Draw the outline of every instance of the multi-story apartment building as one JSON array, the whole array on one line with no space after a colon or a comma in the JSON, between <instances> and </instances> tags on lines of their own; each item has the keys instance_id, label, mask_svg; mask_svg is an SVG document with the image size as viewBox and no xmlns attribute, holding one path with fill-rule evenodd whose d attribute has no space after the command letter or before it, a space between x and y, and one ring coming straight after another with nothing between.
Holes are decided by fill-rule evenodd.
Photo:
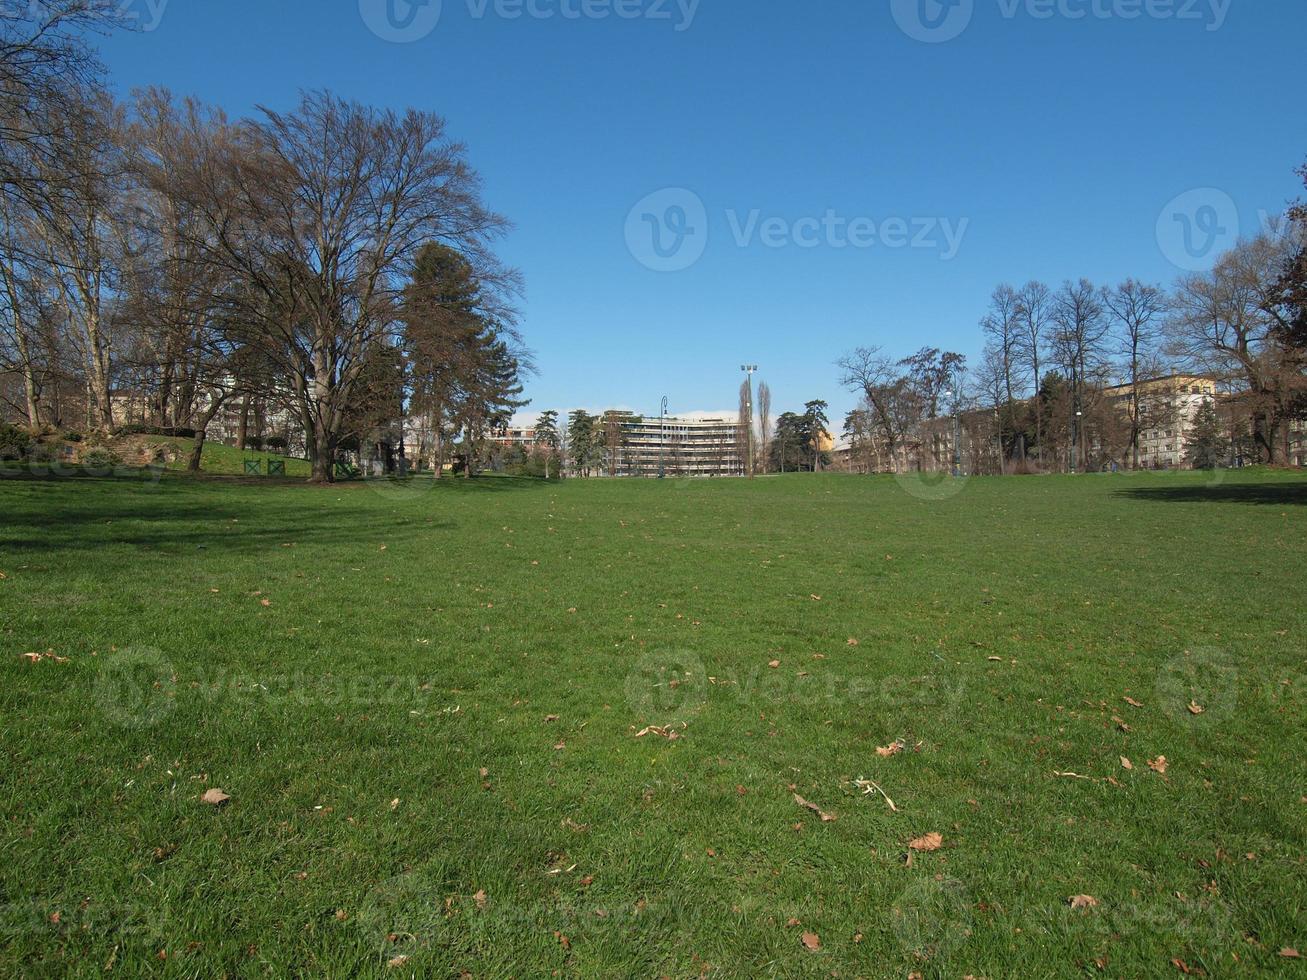
<instances>
[{"instance_id":1,"label":"multi-story apartment building","mask_svg":"<svg viewBox=\"0 0 1307 980\"><path fill-rule=\"evenodd\" d=\"M745 450L736 420L721 418L648 417L621 415L620 443L616 449L617 460L615 476L655 477L662 473L668 476L683 477L741 476L744 472Z\"/></svg>"},{"instance_id":2,"label":"multi-story apartment building","mask_svg":"<svg viewBox=\"0 0 1307 980\"><path fill-rule=\"evenodd\" d=\"M1104 389L1105 397L1119 404L1127 414L1132 395L1137 396L1140 428L1140 466L1147 468L1172 468L1186 465L1186 450L1195 415L1204 402L1217 400L1217 381L1207 376L1179 374L1165 377L1140 381L1137 386L1121 385Z\"/></svg>"},{"instance_id":3,"label":"multi-story apartment building","mask_svg":"<svg viewBox=\"0 0 1307 980\"><path fill-rule=\"evenodd\" d=\"M520 447L529 453L536 447L536 434L533 428L510 427L493 433L490 442L505 448Z\"/></svg>"}]
</instances>

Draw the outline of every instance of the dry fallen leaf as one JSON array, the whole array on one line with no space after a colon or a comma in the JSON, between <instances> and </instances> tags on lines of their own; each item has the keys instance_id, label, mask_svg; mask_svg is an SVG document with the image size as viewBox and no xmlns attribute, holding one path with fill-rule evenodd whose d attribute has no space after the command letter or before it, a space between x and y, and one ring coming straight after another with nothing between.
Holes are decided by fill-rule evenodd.
<instances>
[{"instance_id":1,"label":"dry fallen leaf","mask_svg":"<svg viewBox=\"0 0 1307 980\"><path fill-rule=\"evenodd\" d=\"M855 638L851 637L847 639L847 645L855 647L859 645L859 641Z\"/></svg>"},{"instance_id":2,"label":"dry fallen leaf","mask_svg":"<svg viewBox=\"0 0 1307 980\"><path fill-rule=\"evenodd\" d=\"M1285 947L1280 950L1278 954L1281 958L1296 959L1301 958L1299 951L1295 948L1291 947Z\"/></svg>"},{"instance_id":3,"label":"dry fallen leaf","mask_svg":"<svg viewBox=\"0 0 1307 980\"><path fill-rule=\"evenodd\" d=\"M821 949L821 943L817 934L812 932L803 932L801 939L803 946L812 952Z\"/></svg>"},{"instance_id":4,"label":"dry fallen leaf","mask_svg":"<svg viewBox=\"0 0 1307 980\"><path fill-rule=\"evenodd\" d=\"M806 800L798 794L794 792L793 797L795 802L799 805L817 814L820 818L822 822L834 822L837 818L835 815L822 811L817 805Z\"/></svg>"},{"instance_id":5,"label":"dry fallen leaf","mask_svg":"<svg viewBox=\"0 0 1307 980\"><path fill-rule=\"evenodd\" d=\"M214 806L221 806L232 798L220 788L211 788L201 796L200 801L203 803Z\"/></svg>"},{"instance_id":6,"label":"dry fallen leaf","mask_svg":"<svg viewBox=\"0 0 1307 980\"><path fill-rule=\"evenodd\" d=\"M265 598L260 600L260 604L265 607L270 607L271 603L269 599Z\"/></svg>"},{"instance_id":7,"label":"dry fallen leaf","mask_svg":"<svg viewBox=\"0 0 1307 980\"><path fill-rule=\"evenodd\" d=\"M937 851L942 845L943 839L941 834L937 832L931 832L908 842L908 846L910 850L925 852Z\"/></svg>"},{"instance_id":8,"label":"dry fallen leaf","mask_svg":"<svg viewBox=\"0 0 1307 980\"><path fill-rule=\"evenodd\" d=\"M1120 761L1123 768L1127 770L1133 770L1134 768L1133 764L1130 759L1124 756L1120 756Z\"/></svg>"},{"instance_id":9,"label":"dry fallen leaf","mask_svg":"<svg viewBox=\"0 0 1307 980\"><path fill-rule=\"evenodd\" d=\"M986 659L991 662L1002 662L1004 659L1000 656L990 656Z\"/></svg>"},{"instance_id":10,"label":"dry fallen leaf","mask_svg":"<svg viewBox=\"0 0 1307 980\"><path fill-rule=\"evenodd\" d=\"M401 801L399 798L396 798L391 801L390 808L393 812L399 808Z\"/></svg>"},{"instance_id":11,"label":"dry fallen leaf","mask_svg":"<svg viewBox=\"0 0 1307 980\"><path fill-rule=\"evenodd\" d=\"M638 739L650 734L657 735L674 741L680 737L679 733L669 728L661 726L649 726L639 732L634 736Z\"/></svg>"},{"instance_id":12,"label":"dry fallen leaf","mask_svg":"<svg viewBox=\"0 0 1307 980\"><path fill-rule=\"evenodd\" d=\"M786 928L790 928L795 927L800 925L801 923L799 919L795 917L791 917L788 921L787 919Z\"/></svg>"},{"instance_id":13,"label":"dry fallen leaf","mask_svg":"<svg viewBox=\"0 0 1307 980\"><path fill-rule=\"evenodd\" d=\"M559 720L559 716L555 714L545 716L544 722L549 723L555 722Z\"/></svg>"},{"instance_id":14,"label":"dry fallen leaf","mask_svg":"<svg viewBox=\"0 0 1307 980\"><path fill-rule=\"evenodd\" d=\"M1149 768L1160 774L1165 774L1168 767L1168 759L1163 755L1148 761Z\"/></svg>"},{"instance_id":15,"label":"dry fallen leaf","mask_svg":"<svg viewBox=\"0 0 1307 980\"><path fill-rule=\"evenodd\" d=\"M770 669L776 669L780 667L781 663L779 660L771 660L768 665Z\"/></svg>"},{"instance_id":16,"label":"dry fallen leaf","mask_svg":"<svg viewBox=\"0 0 1307 980\"><path fill-rule=\"evenodd\" d=\"M403 967L408 963L410 958L405 955L398 955L389 960L387 963L388 968L395 969Z\"/></svg>"},{"instance_id":17,"label":"dry fallen leaf","mask_svg":"<svg viewBox=\"0 0 1307 980\"><path fill-rule=\"evenodd\" d=\"M485 909L487 902L487 896L485 890L478 890L473 896L477 909Z\"/></svg>"},{"instance_id":18,"label":"dry fallen leaf","mask_svg":"<svg viewBox=\"0 0 1307 980\"><path fill-rule=\"evenodd\" d=\"M1192 700L1187 707L1189 712L1194 715L1199 715L1205 712L1205 708Z\"/></svg>"},{"instance_id":19,"label":"dry fallen leaf","mask_svg":"<svg viewBox=\"0 0 1307 980\"><path fill-rule=\"evenodd\" d=\"M1095 897L1088 895L1073 895L1068 900L1070 907L1074 910L1083 910L1098 907L1100 903Z\"/></svg>"},{"instance_id":20,"label":"dry fallen leaf","mask_svg":"<svg viewBox=\"0 0 1307 980\"><path fill-rule=\"evenodd\" d=\"M875 748L877 755L881 757L890 757L898 754L903 751L905 744L902 740L898 740L887 746Z\"/></svg>"},{"instance_id":21,"label":"dry fallen leaf","mask_svg":"<svg viewBox=\"0 0 1307 980\"><path fill-rule=\"evenodd\" d=\"M1138 708L1142 708L1144 704L1131 697L1127 696L1122 699L1129 705Z\"/></svg>"}]
</instances>

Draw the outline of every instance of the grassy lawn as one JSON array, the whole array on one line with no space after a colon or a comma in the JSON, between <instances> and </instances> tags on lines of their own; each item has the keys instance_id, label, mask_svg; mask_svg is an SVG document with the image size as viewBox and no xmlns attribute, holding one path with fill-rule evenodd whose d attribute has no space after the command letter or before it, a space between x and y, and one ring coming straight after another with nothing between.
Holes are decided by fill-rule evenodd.
<instances>
[{"instance_id":1,"label":"grassy lawn","mask_svg":"<svg viewBox=\"0 0 1307 980\"><path fill-rule=\"evenodd\" d=\"M1307 480L1297 474L1240 472L1216 481L1202 474L985 479L938 487L833 475L702 482L445 482L435 488L134 479L0 480L0 974L211 976L690 976L995 977L1184 975L1304 974L1282 948L1307 949L1307 606ZM214 787L232 797L220 808L199 802ZM938 850L908 849L931 832L942 836Z\"/></svg>"}]
</instances>

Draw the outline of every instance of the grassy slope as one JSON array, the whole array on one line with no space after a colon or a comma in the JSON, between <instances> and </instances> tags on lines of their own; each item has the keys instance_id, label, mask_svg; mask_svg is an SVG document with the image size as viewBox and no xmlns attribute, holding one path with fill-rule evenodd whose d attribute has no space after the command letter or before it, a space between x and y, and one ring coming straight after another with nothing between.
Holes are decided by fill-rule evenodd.
<instances>
[{"instance_id":1,"label":"grassy slope","mask_svg":"<svg viewBox=\"0 0 1307 980\"><path fill-rule=\"evenodd\" d=\"M209 475L244 475L244 463L247 458L261 460L263 473L266 477L268 460L283 460L288 478L307 478L311 471L311 465L307 460L262 452L247 452L212 441L206 441L201 466L203 472ZM151 442L170 445L183 454L169 466L173 469L184 470L193 445L193 440L162 437L150 437Z\"/></svg>"},{"instance_id":2,"label":"grassy slope","mask_svg":"<svg viewBox=\"0 0 1307 980\"><path fill-rule=\"evenodd\" d=\"M357 975L408 954L405 972L693 976L710 966L722 975L1072 976L1102 957L1108 976L1176 974L1172 957L1216 975L1297 965L1275 955L1283 945L1307 950L1303 882L1307 811L1303 574L1307 485L1298 475L1244 473L1210 489L1201 475L972 480L953 498L922 501L888 478L792 477L746 482L457 482L398 498L368 484L335 488L164 481L0 482L0 710L6 754L0 765L0 971L159 974ZM906 841L934 830L945 847L905 865ZM637 727L685 722L683 738L633 737ZM860 775L878 780L900 811L850 785ZM828 824L794 804L790 787L839 817ZM883 760L873 750L900 737L920 750ZM222 811L196 802L209 785L235 797ZM19 654L49 649L71 661L26 664ZM1068 895L1096 895L1099 908L1072 913ZM804 929L820 934L819 952L801 947ZM1170 760L1165 778L1145 765L1159 754Z\"/></svg>"}]
</instances>

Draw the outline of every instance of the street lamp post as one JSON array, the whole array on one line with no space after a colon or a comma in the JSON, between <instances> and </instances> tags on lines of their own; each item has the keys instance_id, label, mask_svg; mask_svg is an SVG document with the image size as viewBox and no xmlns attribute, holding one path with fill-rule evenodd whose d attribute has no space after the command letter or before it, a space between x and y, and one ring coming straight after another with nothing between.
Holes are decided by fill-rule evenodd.
<instances>
[{"instance_id":1,"label":"street lamp post","mask_svg":"<svg viewBox=\"0 0 1307 980\"><path fill-rule=\"evenodd\" d=\"M746 400L746 441L747 447L746 472L750 479L754 478L753 422L752 383L752 377L759 369L757 365L742 365L741 370L746 373L746 385L747 389Z\"/></svg>"},{"instance_id":2,"label":"street lamp post","mask_svg":"<svg viewBox=\"0 0 1307 980\"><path fill-rule=\"evenodd\" d=\"M960 399L959 393L955 390L948 393L953 402L954 429L953 450L953 474L955 478L961 476L962 457L961 444Z\"/></svg>"}]
</instances>

